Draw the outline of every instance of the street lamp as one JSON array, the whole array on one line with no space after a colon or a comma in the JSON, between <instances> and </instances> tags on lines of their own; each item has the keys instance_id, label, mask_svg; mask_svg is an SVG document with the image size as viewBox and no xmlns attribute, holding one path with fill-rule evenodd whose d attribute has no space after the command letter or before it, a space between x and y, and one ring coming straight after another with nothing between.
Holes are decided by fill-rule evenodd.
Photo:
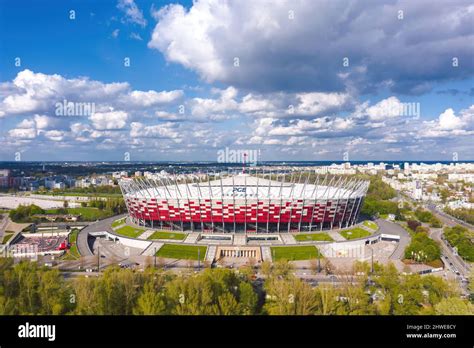
<instances>
[{"instance_id":1,"label":"street lamp","mask_svg":"<svg viewBox=\"0 0 474 348\"><path fill-rule=\"evenodd\" d=\"M99 273L100 269L100 249L99 245L97 249L98 251L97 266L97 270Z\"/></svg>"},{"instance_id":2,"label":"street lamp","mask_svg":"<svg viewBox=\"0 0 474 348\"><path fill-rule=\"evenodd\" d=\"M375 272L374 271L374 252L372 246L369 245L371 252L371 273Z\"/></svg>"}]
</instances>

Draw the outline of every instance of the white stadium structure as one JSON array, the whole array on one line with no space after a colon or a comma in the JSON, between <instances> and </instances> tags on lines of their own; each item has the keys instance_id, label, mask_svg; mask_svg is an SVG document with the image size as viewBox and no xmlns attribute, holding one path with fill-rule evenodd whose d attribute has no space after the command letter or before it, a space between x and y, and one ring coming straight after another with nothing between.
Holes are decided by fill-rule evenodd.
<instances>
[{"instance_id":1,"label":"white stadium structure","mask_svg":"<svg viewBox=\"0 0 474 348\"><path fill-rule=\"evenodd\" d=\"M122 178L119 182L130 217L137 224L158 228L207 232L252 233L313 231L328 229L348 227L356 222L364 198L370 182L350 177L317 176L313 173L282 174L260 173L252 175L241 173L236 175L219 174L202 179L140 178Z\"/></svg>"}]
</instances>

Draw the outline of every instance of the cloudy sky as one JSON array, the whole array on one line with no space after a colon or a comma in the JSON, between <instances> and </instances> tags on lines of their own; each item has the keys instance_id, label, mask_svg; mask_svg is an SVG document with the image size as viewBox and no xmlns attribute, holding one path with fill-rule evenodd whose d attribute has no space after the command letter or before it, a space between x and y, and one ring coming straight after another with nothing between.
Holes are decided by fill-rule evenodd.
<instances>
[{"instance_id":1,"label":"cloudy sky","mask_svg":"<svg viewBox=\"0 0 474 348\"><path fill-rule=\"evenodd\" d=\"M126 155L132 160L217 160L218 151L225 148L259 150L261 160L428 160L452 160L454 152L462 160L474 160L474 4L469 0L427 1L273 0L200 0L169 3L163 0L43 1L3 0L0 4L0 160L8 161L20 156L22 160L123 160Z\"/></svg>"}]
</instances>

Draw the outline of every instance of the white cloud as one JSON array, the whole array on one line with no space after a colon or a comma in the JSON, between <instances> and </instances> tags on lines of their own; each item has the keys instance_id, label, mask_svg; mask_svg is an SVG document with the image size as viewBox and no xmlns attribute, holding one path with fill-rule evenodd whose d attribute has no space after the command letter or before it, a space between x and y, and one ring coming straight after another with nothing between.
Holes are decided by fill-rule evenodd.
<instances>
[{"instance_id":1,"label":"white cloud","mask_svg":"<svg viewBox=\"0 0 474 348\"><path fill-rule=\"evenodd\" d=\"M449 108L442 112L436 120L430 121L424 121L422 129L420 129L419 136L426 138L433 138L474 135L474 105L471 105L469 108L461 110L458 117L452 108Z\"/></svg>"},{"instance_id":2,"label":"white cloud","mask_svg":"<svg viewBox=\"0 0 474 348\"><path fill-rule=\"evenodd\" d=\"M442 130L452 130L461 128L464 124L463 120L459 117L455 116L453 108L449 108L439 115L439 121L438 119L439 129Z\"/></svg>"},{"instance_id":3,"label":"white cloud","mask_svg":"<svg viewBox=\"0 0 474 348\"><path fill-rule=\"evenodd\" d=\"M130 126L131 126L130 136L135 138L136 137L156 137L175 138L180 138L180 133L175 130L176 125L172 123L165 123L156 125L152 125L148 126L138 122L132 122Z\"/></svg>"},{"instance_id":4,"label":"white cloud","mask_svg":"<svg viewBox=\"0 0 474 348\"><path fill-rule=\"evenodd\" d=\"M119 0L117 6L117 8L123 12L124 12L125 16L123 20L124 22L128 22L140 25L140 26L145 27L147 23L146 19L144 18L142 10L140 10L133 0Z\"/></svg>"},{"instance_id":5,"label":"white cloud","mask_svg":"<svg viewBox=\"0 0 474 348\"><path fill-rule=\"evenodd\" d=\"M134 108L139 108L142 113L148 108L176 102L184 96L183 90L159 91L150 90L146 91L131 90L129 83L105 83L84 78L67 79L57 74L51 75L36 73L26 69L20 72L12 82L5 82L0 84L0 90L4 89L8 91L2 101L2 94L0 94L0 114L6 116L30 113L55 114L55 105L64 101L80 103L94 103L96 111L105 111L112 107L128 111Z\"/></svg>"},{"instance_id":6,"label":"white cloud","mask_svg":"<svg viewBox=\"0 0 474 348\"><path fill-rule=\"evenodd\" d=\"M92 114L89 118L92 122L93 126L98 130L106 130L123 129L126 125L128 117L127 113L123 111L109 111L111 112L100 113L96 113Z\"/></svg>"},{"instance_id":7,"label":"white cloud","mask_svg":"<svg viewBox=\"0 0 474 348\"><path fill-rule=\"evenodd\" d=\"M55 125L58 123L57 120L54 119L50 117L44 115L40 115L36 114L34 117L34 121L37 129L45 129Z\"/></svg>"},{"instance_id":8,"label":"white cloud","mask_svg":"<svg viewBox=\"0 0 474 348\"><path fill-rule=\"evenodd\" d=\"M228 18L230 14L227 9L220 4L216 2L212 5L204 1L194 2L192 9L188 12L180 5L168 5L153 14L159 20L153 32L151 41L148 44L149 47L159 49L165 56L168 60L179 63L189 68L196 68L203 78L208 81L215 80L217 76L225 74L223 63L219 58L210 36L215 30L225 27Z\"/></svg>"},{"instance_id":9,"label":"white cloud","mask_svg":"<svg viewBox=\"0 0 474 348\"><path fill-rule=\"evenodd\" d=\"M143 38L137 33L133 32L130 34L130 38L138 41L143 41Z\"/></svg>"},{"instance_id":10,"label":"white cloud","mask_svg":"<svg viewBox=\"0 0 474 348\"><path fill-rule=\"evenodd\" d=\"M183 96L183 92L180 90L167 91L157 92L153 90L146 91L148 92L142 91L132 91L129 95L129 101L136 106L147 107L159 104L163 104L173 102L177 100Z\"/></svg>"},{"instance_id":11,"label":"white cloud","mask_svg":"<svg viewBox=\"0 0 474 348\"><path fill-rule=\"evenodd\" d=\"M47 138L53 141L61 141L64 139L65 133L64 131L54 130L50 130L52 131L46 131L44 134Z\"/></svg>"},{"instance_id":12,"label":"white cloud","mask_svg":"<svg viewBox=\"0 0 474 348\"><path fill-rule=\"evenodd\" d=\"M395 118L403 115L403 105L397 97L393 96L382 100L372 106L362 105L362 109L358 111L359 115L367 115L371 121L383 121L389 118Z\"/></svg>"},{"instance_id":13,"label":"white cloud","mask_svg":"<svg viewBox=\"0 0 474 348\"><path fill-rule=\"evenodd\" d=\"M161 51L168 61L178 63L197 72L205 81L212 82L216 81L251 90L280 90L334 92L343 90L348 86L362 90L374 90L384 88L411 93L423 93L430 89L433 82L472 75L474 64L470 48L464 43L473 40L472 9L470 0L450 2L441 8L432 7L429 1L408 2L401 0L369 2L323 0L319 1L287 0L273 2L270 6L267 1L237 1L201 0L194 2L189 9L179 4L168 5L152 13L157 22L148 46ZM455 72L446 61L446 57L451 57L453 51L462 63ZM399 9L404 9L406 15L403 21L397 20ZM349 66L343 67L342 60L345 56L351 60ZM234 65L234 58L239 58L239 66ZM295 15L290 19L289 10Z\"/></svg>"},{"instance_id":14,"label":"white cloud","mask_svg":"<svg viewBox=\"0 0 474 348\"><path fill-rule=\"evenodd\" d=\"M8 131L8 135L13 138L18 139L33 139L36 137L37 133L35 128L16 128Z\"/></svg>"},{"instance_id":15,"label":"white cloud","mask_svg":"<svg viewBox=\"0 0 474 348\"><path fill-rule=\"evenodd\" d=\"M234 87L229 87L224 90L216 90L213 92L219 95L218 99L206 98L193 98L190 103L191 109L191 115L201 117L211 114L221 114L232 111L236 110L238 107L238 102L234 99L237 95L237 91Z\"/></svg>"},{"instance_id":16,"label":"white cloud","mask_svg":"<svg viewBox=\"0 0 474 348\"><path fill-rule=\"evenodd\" d=\"M322 93L314 92L312 93L305 93L297 94L297 98L299 102L295 109L295 113L303 115L316 115L334 110L337 110L349 104L351 97L346 93Z\"/></svg>"}]
</instances>

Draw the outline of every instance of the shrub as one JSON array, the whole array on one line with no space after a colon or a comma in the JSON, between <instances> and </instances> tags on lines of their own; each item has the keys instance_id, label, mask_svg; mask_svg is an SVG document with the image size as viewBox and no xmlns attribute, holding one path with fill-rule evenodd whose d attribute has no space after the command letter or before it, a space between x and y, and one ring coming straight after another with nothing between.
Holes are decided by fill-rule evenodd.
<instances>
[{"instance_id":1,"label":"shrub","mask_svg":"<svg viewBox=\"0 0 474 348\"><path fill-rule=\"evenodd\" d=\"M427 257L421 261L426 262L431 262L440 258L441 252L439 244L435 241L429 238L427 234L422 232L417 232L412 238L412 240L405 250L405 259L412 259L412 252L418 254L422 251Z\"/></svg>"},{"instance_id":2,"label":"shrub","mask_svg":"<svg viewBox=\"0 0 474 348\"><path fill-rule=\"evenodd\" d=\"M412 231L416 231L416 230L420 225L421 227L421 223L415 220L409 220L407 221L407 225Z\"/></svg>"}]
</instances>

